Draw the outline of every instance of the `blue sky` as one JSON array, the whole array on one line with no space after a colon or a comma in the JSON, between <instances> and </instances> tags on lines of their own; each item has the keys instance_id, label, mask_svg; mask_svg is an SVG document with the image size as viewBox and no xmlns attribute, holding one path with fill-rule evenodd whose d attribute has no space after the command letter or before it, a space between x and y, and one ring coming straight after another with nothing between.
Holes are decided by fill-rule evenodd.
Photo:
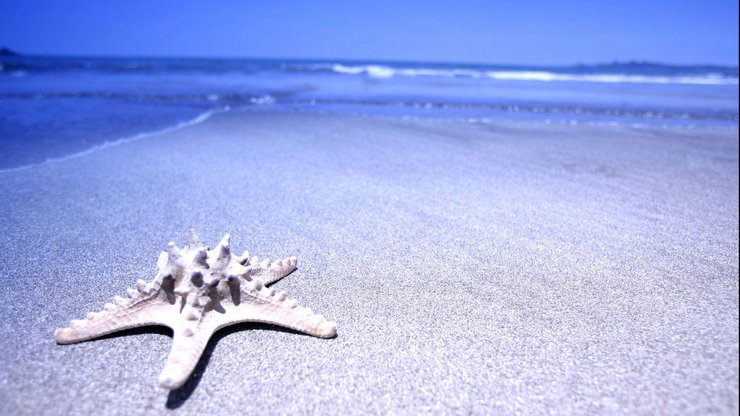
<instances>
[{"instance_id":1,"label":"blue sky","mask_svg":"<svg viewBox=\"0 0 740 416\"><path fill-rule=\"evenodd\" d=\"M0 44L28 54L160 56L368 59L558 65L606 62L614 60L646 60L680 64L705 63L738 65L738 1L722 0L531 1L432 0L314 1L275 0L253 1L78 0L58 1L25 0L17 1L0 0Z\"/></svg>"}]
</instances>

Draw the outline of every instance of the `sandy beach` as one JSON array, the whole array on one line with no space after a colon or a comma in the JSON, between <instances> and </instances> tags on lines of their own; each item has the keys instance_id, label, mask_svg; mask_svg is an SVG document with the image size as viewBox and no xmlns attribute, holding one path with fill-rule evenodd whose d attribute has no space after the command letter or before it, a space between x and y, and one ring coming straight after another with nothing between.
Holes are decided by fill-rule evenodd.
<instances>
[{"instance_id":1,"label":"sandy beach","mask_svg":"<svg viewBox=\"0 0 740 416\"><path fill-rule=\"evenodd\" d=\"M4 276L0 309L0 414L393 414L736 414L738 405L738 129L643 128L534 123L469 123L445 120L412 120L296 112L236 111L214 115L204 123L106 148L76 158L0 173L0 273ZM245 324L224 329L211 341L194 375L184 387L171 393L158 387L157 380L171 346L170 330L150 327L75 345L56 345L52 331L97 310L137 281L153 279L158 255L170 240L182 245L191 227L211 246L230 232L234 249L262 256L298 256L298 270L274 286L339 324L337 338L319 339L265 325Z\"/></svg>"}]
</instances>

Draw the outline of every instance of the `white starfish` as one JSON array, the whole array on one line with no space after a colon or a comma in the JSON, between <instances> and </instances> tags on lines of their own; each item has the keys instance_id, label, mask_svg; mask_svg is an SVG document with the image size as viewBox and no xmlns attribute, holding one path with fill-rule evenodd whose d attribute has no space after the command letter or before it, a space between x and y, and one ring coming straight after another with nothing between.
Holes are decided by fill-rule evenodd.
<instances>
[{"instance_id":1,"label":"white starfish","mask_svg":"<svg viewBox=\"0 0 740 416\"><path fill-rule=\"evenodd\" d=\"M81 342L126 329L149 325L163 325L173 329L173 344L164 369L159 378L160 386L169 389L179 388L189 378L213 333L222 327L243 322L260 322L278 325L318 337L330 338L336 335L336 324L315 313L311 309L298 306L296 300L287 298L286 293L265 287L296 270L297 259L292 257L272 262L268 259L259 262L256 256L249 259L247 251L240 256L233 256L230 251L230 237L227 233L217 247L209 251L191 229L188 245L180 250L172 241L158 259L158 274L150 284L139 279L136 289L127 289L128 298L116 296L113 303L106 304L103 312L90 312L85 320L71 320L70 327L55 330L54 339L61 344Z\"/></svg>"}]
</instances>

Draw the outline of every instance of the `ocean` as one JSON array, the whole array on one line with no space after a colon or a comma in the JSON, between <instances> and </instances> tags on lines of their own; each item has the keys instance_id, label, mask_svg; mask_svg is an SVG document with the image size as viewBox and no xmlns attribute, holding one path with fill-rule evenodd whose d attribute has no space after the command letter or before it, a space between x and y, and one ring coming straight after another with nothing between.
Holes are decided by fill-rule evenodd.
<instances>
[{"instance_id":1,"label":"ocean","mask_svg":"<svg viewBox=\"0 0 740 416\"><path fill-rule=\"evenodd\" d=\"M16 169L90 152L101 147L145 137L153 133L201 122L214 113L239 109L264 110L310 111L392 117L457 119L473 123L517 122L620 125L688 128L738 128L738 67L708 66L675 66L638 62L550 67L399 62L365 62L329 60L185 59L2 56L0 60L0 170Z\"/></svg>"}]
</instances>

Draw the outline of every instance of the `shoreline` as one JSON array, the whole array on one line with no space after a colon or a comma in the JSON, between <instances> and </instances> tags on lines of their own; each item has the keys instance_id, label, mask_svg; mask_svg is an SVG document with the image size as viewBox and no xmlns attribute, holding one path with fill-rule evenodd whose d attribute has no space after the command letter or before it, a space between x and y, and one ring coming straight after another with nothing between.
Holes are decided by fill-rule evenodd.
<instances>
[{"instance_id":1,"label":"shoreline","mask_svg":"<svg viewBox=\"0 0 740 416\"><path fill-rule=\"evenodd\" d=\"M158 135L164 134L204 122L209 119L212 115L228 111L229 109L211 110L204 112L193 118L179 122L177 124L152 131L138 133L132 136L115 139L107 141L84 150L59 157L47 159L41 162L37 162L9 168L0 169L0 174L7 172L19 171L51 163L62 162L87 155L95 152L101 150Z\"/></svg>"},{"instance_id":2,"label":"shoreline","mask_svg":"<svg viewBox=\"0 0 740 416\"><path fill-rule=\"evenodd\" d=\"M114 139L100 143L89 148L66 155L24 165L7 168L0 168L0 174L28 169L51 163L61 162L90 154L101 150L154 136L164 134L204 122L214 115L226 112L268 114L272 113L279 114L308 114L327 115L341 117L350 117L430 123L444 123L481 124L493 126L516 126L538 128L545 126L565 126L595 128L635 129L642 130L692 131L697 133L719 131L740 131L740 124L728 125L712 124L704 125L700 123L684 124L677 124L674 120L667 124L658 124L658 121L642 122L592 121L557 119L506 119L499 115L495 117L477 117L425 116L398 114L389 115L381 113L355 112L346 109L338 110L300 106L292 104L281 104L276 106L246 106L235 108L228 107L208 110L194 117L160 129L142 132L130 136Z\"/></svg>"}]
</instances>

